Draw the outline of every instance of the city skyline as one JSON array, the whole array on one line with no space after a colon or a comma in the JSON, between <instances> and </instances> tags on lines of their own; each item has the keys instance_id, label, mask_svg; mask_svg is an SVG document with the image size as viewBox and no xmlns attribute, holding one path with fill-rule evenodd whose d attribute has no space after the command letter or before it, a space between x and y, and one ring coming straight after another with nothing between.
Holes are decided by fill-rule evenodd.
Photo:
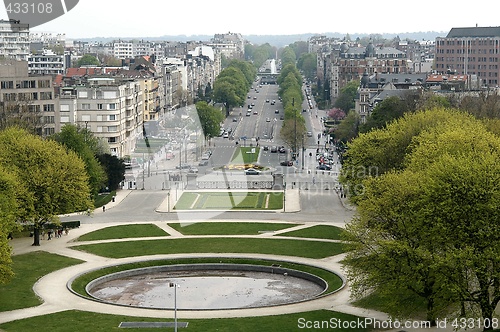
<instances>
[{"instance_id":1,"label":"city skyline","mask_svg":"<svg viewBox=\"0 0 500 332\"><path fill-rule=\"evenodd\" d=\"M196 0L189 1L189 6L180 2L165 2L158 0L151 1L144 5L138 5L130 1L113 1L80 0L77 6L61 17L31 29L34 32L64 33L69 39L108 37L136 38L141 37L159 37L167 35L211 35L230 32L239 33L243 35L286 35L310 33L321 34L327 33L358 34L387 34L430 31L447 32L453 27L499 26L495 10L493 0L481 1L479 5L469 7L457 6L450 8L450 3L425 0L414 3L403 4L399 1L391 0L381 3L376 3L360 0L355 3L339 3L328 1L317 1L309 5L308 11L304 6L286 5L277 1L271 2L256 0L251 3L241 3L237 5L232 1L222 0L209 2ZM1 7L0 18L7 19L6 9Z\"/></svg>"}]
</instances>

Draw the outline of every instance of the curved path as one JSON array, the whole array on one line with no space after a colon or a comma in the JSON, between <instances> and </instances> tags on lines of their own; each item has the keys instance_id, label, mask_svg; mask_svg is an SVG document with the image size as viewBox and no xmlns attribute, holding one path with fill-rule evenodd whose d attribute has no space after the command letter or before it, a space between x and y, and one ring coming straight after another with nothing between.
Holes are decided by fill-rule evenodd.
<instances>
[{"instance_id":1,"label":"curved path","mask_svg":"<svg viewBox=\"0 0 500 332\"><path fill-rule=\"evenodd\" d=\"M35 293L42 299L43 304L36 307L0 313L0 323L73 309L78 310L129 316L166 318L174 315L173 310L137 309L100 303L82 298L69 291L66 286L68 281L80 273L105 266L138 261L138 257L115 259L98 256L72 249L73 245L85 243L72 241L86 233L106 227L131 223L143 223L154 224L163 229L169 234L168 238L186 237L168 226L165 219L173 218L173 213L160 213L166 204L164 200L157 206L155 216L143 218L153 220L135 221L109 221L115 219L114 210L118 213L120 208L133 208L129 202L141 200L141 192L120 191L117 195L115 202L107 205L106 212L96 210L93 217L79 216L83 221L80 228L72 230L69 234L49 241L43 240L41 247L33 247L31 238L12 239L13 254L16 255L41 250L56 254L75 258L84 261L84 263L59 270L42 277L34 286ZM347 286L336 293L322 298L301 303L262 308L228 310L180 311L183 318L189 319L202 318L219 318L273 315L308 311L324 309L346 313L364 317L371 317L382 320L387 320L388 316L383 313L359 308L349 305L349 298L350 294ZM274 255L250 254L217 254L216 257L246 257L289 261L317 266L342 274L342 268L339 262L343 256L339 255L322 259L315 259ZM281 222L274 220L290 215L281 213L277 219L277 213L255 213L255 219L246 218L250 222ZM178 254L174 255L157 255L140 257L141 260L150 259L197 257L210 257L216 254ZM297 226L286 230L301 229L326 223L314 221L315 217L307 215ZM300 209L298 192L286 193L290 206L294 206L299 213ZM253 237L278 237L283 231L256 235ZM342 226L344 221L336 220L330 215L331 221L327 224ZM210 220L214 222L227 221L235 221L230 219L224 220ZM156 220L158 213L163 217ZM318 239L300 239L316 241ZM68 216L70 220L75 216ZM300 219L296 214L295 219ZM345 216L342 211L341 216ZM126 240L136 240L140 238Z\"/></svg>"}]
</instances>

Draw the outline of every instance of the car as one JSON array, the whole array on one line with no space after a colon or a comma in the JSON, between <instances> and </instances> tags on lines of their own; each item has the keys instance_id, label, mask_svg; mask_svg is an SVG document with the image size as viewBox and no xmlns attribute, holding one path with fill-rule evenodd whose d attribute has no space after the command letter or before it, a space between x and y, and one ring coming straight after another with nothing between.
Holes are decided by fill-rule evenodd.
<instances>
[{"instance_id":1,"label":"car","mask_svg":"<svg viewBox=\"0 0 500 332\"><path fill-rule=\"evenodd\" d=\"M255 100L258 98L255 96L252 98Z\"/></svg>"},{"instance_id":2,"label":"car","mask_svg":"<svg viewBox=\"0 0 500 332\"><path fill-rule=\"evenodd\" d=\"M284 115L281 115L280 118L280 120L284 120Z\"/></svg>"},{"instance_id":3,"label":"car","mask_svg":"<svg viewBox=\"0 0 500 332\"><path fill-rule=\"evenodd\" d=\"M258 111L256 110L254 110L253 113L254 115L258 115Z\"/></svg>"},{"instance_id":4,"label":"car","mask_svg":"<svg viewBox=\"0 0 500 332\"><path fill-rule=\"evenodd\" d=\"M269 117L267 117L266 120L266 122L270 122L271 121Z\"/></svg>"},{"instance_id":5,"label":"car","mask_svg":"<svg viewBox=\"0 0 500 332\"><path fill-rule=\"evenodd\" d=\"M249 116L251 116L251 114L252 114L249 110L246 114L247 118Z\"/></svg>"},{"instance_id":6,"label":"car","mask_svg":"<svg viewBox=\"0 0 500 332\"><path fill-rule=\"evenodd\" d=\"M272 154L273 153L277 153L278 149L276 146L272 146L270 150Z\"/></svg>"},{"instance_id":7,"label":"car","mask_svg":"<svg viewBox=\"0 0 500 332\"><path fill-rule=\"evenodd\" d=\"M268 99L266 99L266 103L269 103L271 101Z\"/></svg>"},{"instance_id":8,"label":"car","mask_svg":"<svg viewBox=\"0 0 500 332\"><path fill-rule=\"evenodd\" d=\"M229 133L226 131L225 133L224 131L223 138L228 138L229 137Z\"/></svg>"},{"instance_id":9,"label":"car","mask_svg":"<svg viewBox=\"0 0 500 332\"><path fill-rule=\"evenodd\" d=\"M318 166L318 169L321 170L331 170L331 166L326 164L322 164Z\"/></svg>"},{"instance_id":10,"label":"car","mask_svg":"<svg viewBox=\"0 0 500 332\"><path fill-rule=\"evenodd\" d=\"M275 105L275 101L274 99L271 103L271 105Z\"/></svg>"},{"instance_id":11,"label":"car","mask_svg":"<svg viewBox=\"0 0 500 332\"><path fill-rule=\"evenodd\" d=\"M269 147L267 146L263 146L263 150L266 151L270 150L269 149Z\"/></svg>"},{"instance_id":12,"label":"car","mask_svg":"<svg viewBox=\"0 0 500 332\"><path fill-rule=\"evenodd\" d=\"M293 161L289 160L291 161L284 161L280 162L280 165L283 166L293 166Z\"/></svg>"},{"instance_id":13,"label":"car","mask_svg":"<svg viewBox=\"0 0 500 332\"><path fill-rule=\"evenodd\" d=\"M207 166L208 164L208 160L201 160L198 164L198 166Z\"/></svg>"},{"instance_id":14,"label":"car","mask_svg":"<svg viewBox=\"0 0 500 332\"><path fill-rule=\"evenodd\" d=\"M201 160L207 160L209 159L211 155L208 153L203 153L201 157Z\"/></svg>"},{"instance_id":15,"label":"car","mask_svg":"<svg viewBox=\"0 0 500 332\"><path fill-rule=\"evenodd\" d=\"M232 122L237 122L238 120L236 117L232 119Z\"/></svg>"},{"instance_id":16,"label":"car","mask_svg":"<svg viewBox=\"0 0 500 332\"><path fill-rule=\"evenodd\" d=\"M311 131L308 131L307 133L307 137L312 137L313 136Z\"/></svg>"},{"instance_id":17,"label":"car","mask_svg":"<svg viewBox=\"0 0 500 332\"><path fill-rule=\"evenodd\" d=\"M191 167L188 172L191 173L198 173L198 169L194 167Z\"/></svg>"},{"instance_id":18,"label":"car","mask_svg":"<svg viewBox=\"0 0 500 332\"><path fill-rule=\"evenodd\" d=\"M177 169L188 169L192 167L188 164L179 164L181 165L177 165L176 168Z\"/></svg>"},{"instance_id":19,"label":"car","mask_svg":"<svg viewBox=\"0 0 500 332\"><path fill-rule=\"evenodd\" d=\"M280 146L278 149L278 152L281 153L286 153L286 150L284 146Z\"/></svg>"},{"instance_id":20,"label":"car","mask_svg":"<svg viewBox=\"0 0 500 332\"><path fill-rule=\"evenodd\" d=\"M275 114L279 114L279 110L277 108L275 111Z\"/></svg>"},{"instance_id":21,"label":"car","mask_svg":"<svg viewBox=\"0 0 500 332\"><path fill-rule=\"evenodd\" d=\"M249 168L245 170L245 174L248 175L259 175L260 173L261 172L253 168Z\"/></svg>"}]
</instances>

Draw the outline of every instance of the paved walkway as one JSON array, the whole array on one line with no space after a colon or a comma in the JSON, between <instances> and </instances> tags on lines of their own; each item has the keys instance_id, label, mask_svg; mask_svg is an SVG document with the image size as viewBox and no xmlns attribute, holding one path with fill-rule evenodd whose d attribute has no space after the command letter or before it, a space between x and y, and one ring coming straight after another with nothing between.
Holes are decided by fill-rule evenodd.
<instances>
[{"instance_id":1,"label":"paved walkway","mask_svg":"<svg viewBox=\"0 0 500 332\"><path fill-rule=\"evenodd\" d=\"M113 259L94 255L72 249L75 239L84 234L102 228L117 225L123 225L123 223L107 223L105 224L83 224L80 228L72 230L68 234L50 241L44 240L41 247L32 247L32 238L20 238L12 240L13 254L17 255L41 250L82 260L81 264L53 272L41 278L34 286L34 291L43 300L43 304L36 307L5 312L0 312L0 323L73 309L78 310L111 314L141 317L172 318L174 314L172 310L139 309L104 304L84 299L70 292L67 287L67 282L79 274L90 270L107 266L138 261L142 261L149 257L131 257L120 259ZM390 319L386 314L379 312L355 307L349 304L350 293L347 286L336 293L322 298L302 303L272 307L249 309L227 310L179 311L178 315L184 319L262 316L302 312L323 309L346 313L363 317L369 317L384 321ZM344 255L318 259L257 254L223 254L216 257L247 257L267 259L274 259L314 265L342 274L342 268L340 262ZM124 190L118 192L115 201L108 204L104 213L101 209L97 209L94 214L107 213L120 203L131 192ZM205 257L213 257L213 254L178 254L174 255L157 255L150 257L155 259L170 258ZM170 227L164 222L146 222L155 224L170 234L169 238L185 237ZM298 192L291 190L287 191L287 200L300 202ZM305 225L296 225L295 230L313 226L319 223L309 223ZM264 237L278 234L282 232L274 232L273 234L267 233L256 235L256 237ZM167 203L163 202L157 210L163 211ZM254 222L270 222L266 220L248 220Z\"/></svg>"}]
</instances>

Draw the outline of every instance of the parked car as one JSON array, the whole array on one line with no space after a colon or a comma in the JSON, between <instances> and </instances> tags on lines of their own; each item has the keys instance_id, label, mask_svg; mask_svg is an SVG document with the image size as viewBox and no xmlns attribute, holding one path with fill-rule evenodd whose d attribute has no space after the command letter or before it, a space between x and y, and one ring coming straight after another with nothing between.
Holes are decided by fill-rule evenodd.
<instances>
[{"instance_id":1,"label":"parked car","mask_svg":"<svg viewBox=\"0 0 500 332\"><path fill-rule=\"evenodd\" d=\"M331 170L331 166L326 164L322 164L318 166L318 169L321 170Z\"/></svg>"},{"instance_id":2,"label":"parked car","mask_svg":"<svg viewBox=\"0 0 500 332\"><path fill-rule=\"evenodd\" d=\"M286 150L284 146L280 146L278 149L278 152L281 153L286 153Z\"/></svg>"},{"instance_id":3,"label":"parked car","mask_svg":"<svg viewBox=\"0 0 500 332\"><path fill-rule=\"evenodd\" d=\"M273 153L277 153L278 149L276 146L272 146L270 150L272 154Z\"/></svg>"},{"instance_id":4,"label":"parked car","mask_svg":"<svg viewBox=\"0 0 500 332\"><path fill-rule=\"evenodd\" d=\"M181 165L177 165L176 168L177 169L189 169L191 166L188 164L179 164Z\"/></svg>"},{"instance_id":5,"label":"parked car","mask_svg":"<svg viewBox=\"0 0 500 332\"><path fill-rule=\"evenodd\" d=\"M307 133L307 137L312 137L313 136L311 131L308 131Z\"/></svg>"},{"instance_id":6,"label":"parked car","mask_svg":"<svg viewBox=\"0 0 500 332\"><path fill-rule=\"evenodd\" d=\"M289 160L291 161L284 161L280 162L280 165L283 166L293 166L293 161Z\"/></svg>"},{"instance_id":7,"label":"parked car","mask_svg":"<svg viewBox=\"0 0 500 332\"><path fill-rule=\"evenodd\" d=\"M198 169L194 167L191 167L188 172L191 173L198 173Z\"/></svg>"},{"instance_id":8,"label":"parked car","mask_svg":"<svg viewBox=\"0 0 500 332\"><path fill-rule=\"evenodd\" d=\"M198 165L199 166L207 166L208 164L208 160L201 160Z\"/></svg>"},{"instance_id":9,"label":"parked car","mask_svg":"<svg viewBox=\"0 0 500 332\"><path fill-rule=\"evenodd\" d=\"M260 173L261 172L253 168L248 168L250 169L246 169L245 172L246 175L259 175Z\"/></svg>"},{"instance_id":10,"label":"parked car","mask_svg":"<svg viewBox=\"0 0 500 332\"><path fill-rule=\"evenodd\" d=\"M266 151L270 150L269 149L269 147L267 146L263 146L263 150Z\"/></svg>"}]
</instances>

